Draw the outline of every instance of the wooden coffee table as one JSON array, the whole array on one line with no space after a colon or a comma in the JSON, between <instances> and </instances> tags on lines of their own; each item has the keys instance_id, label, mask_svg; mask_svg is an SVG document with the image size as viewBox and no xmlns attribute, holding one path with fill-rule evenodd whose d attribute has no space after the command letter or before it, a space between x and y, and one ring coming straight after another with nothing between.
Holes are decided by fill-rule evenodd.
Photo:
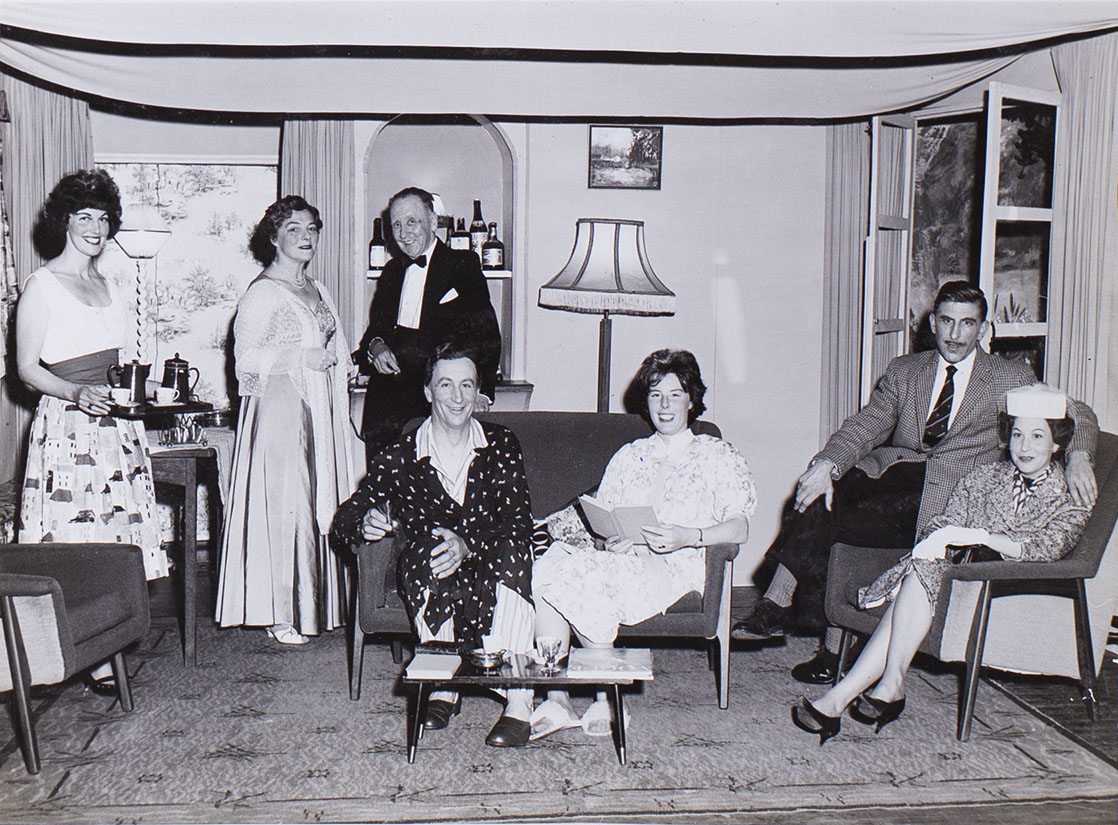
<instances>
[{"instance_id":1,"label":"wooden coffee table","mask_svg":"<svg viewBox=\"0 0 1118 825\"><path fill-rule=\"evenodd\" d=\"M487 669L476 666L463 657L459 666L451 676L411 677L405 673L402 678L403 684L417 687L414 702L409 703L407 742L408 764L414 763L419 740L423 734L423 721L430 692L437 689L447 690L470 686L508 689L513 688L539 687L553 689L573 686L609 688L608 693L613 712L612 730L619 763L626 764L626 737L624 724L618 721L624 719L622 687L641 680L628 675L609 674L591 677L569 675L565 666L550 674L526 655L514 655L498 668Z\"/></svg>"}]
</instances>

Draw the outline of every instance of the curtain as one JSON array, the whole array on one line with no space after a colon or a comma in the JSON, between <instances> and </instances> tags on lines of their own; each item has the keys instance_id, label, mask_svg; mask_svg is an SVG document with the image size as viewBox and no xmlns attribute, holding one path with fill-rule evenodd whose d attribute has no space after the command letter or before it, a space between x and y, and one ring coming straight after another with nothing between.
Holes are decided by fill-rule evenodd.
<instances>
[{"instance_id":1,"label":"curtain","mask_svg":"<svg viewBox=\"0 0 1118 825\"><path fill-rule=\"evenodd\" d=\"M333 296L340 313L343 329L350 342L358 341L363 330L355 330L352 310L364 283L364 275L355 271L354 218L356 213L355 190L354 130L352 121L308 120L289 120L284 123L280 154L281 164L280 177L281 195L300 194L320 211L323 223L318 250L309 271L312 276L320 279Z\"/></svg>"},{"instance_id":2,"label":"curtain","mask_svg":"<svg viewBox=\"0 0 1118 825\"><path fill-rule=\"evenodd\" d=\"M1049 366L1055 368L1055 381L1071 395L1092 404L1105 430L1118 430L1118 335L1115 279L1118 265L1118 138L1118 33L1053 47L1053 62L1064 98L1059 124L1066 184L1062 250L1055 249L1056 264L1062 267L1061 291L1050 313L1061 324L1049 338Z\"/></svg>"},{"instance_id":3,"label":"curtain","mask_svg":"<svg viewBox=\"0 0 1118 825\"><path fill-rule=\"evenodd\" d=\"M13 334L15 304L18 298L19 290L18 274L15 265L11 239L10 227L3 198L4 187L3 182L2 162L4 147L0 137L0 380L7 374L8 364L9 336Z\"/></svg>"},{"instance_id":4,"label":"curtain","mask_svg":"<svg viewBox=\"0 0 1118 825\"><path fill-rule=\"evenodd\" d=\"M869 160L870 154L868 127L866 121L828 126L827 147L827 214L825 226L823 320L821 387L820 446L824 443L849 415L858 410L860 401L860 382L864 244L868 229Z\"/></svg>"},{"instance_id":5,"label":"curtain","mask_svg":"<svg viewBox=\"0 0 1118 825\"><path fill-rule=\"evenodd\" d=\"M85 102L30 85L8 75L0 74L0 85L6 93L11 123L0 124L0 137L4 150L0 159L3 203L10 221L11 255L16 275L20 284L43 262L31 243L32 229L39 209L49 191L64 174L90 166L93 158L92 137L89 123L88 106ZM34 401L13 375L7 375L0 385L0 442L4 447L0 452L0 481L22 476L24 447Z\"/></svg>"}]
</instances>

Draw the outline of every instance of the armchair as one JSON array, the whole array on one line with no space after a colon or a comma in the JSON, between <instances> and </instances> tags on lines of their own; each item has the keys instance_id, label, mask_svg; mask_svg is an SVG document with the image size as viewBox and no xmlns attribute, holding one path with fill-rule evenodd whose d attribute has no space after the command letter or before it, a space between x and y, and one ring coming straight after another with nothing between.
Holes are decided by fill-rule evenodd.
<instances>
[{"instance_id":1,"label":"armchair","mask_svg":"<svg viewBox=\"0 0 1118 825\"><path fill-rule=\"evenodd\" d=\"M0 650L0 691L13 691L12 716L28 774L39 774L40 762L29 699L31 685L55 684L110 658L123 710L130 711L134 708L122 649L143 637L149 626L149 604L141 550L136 546L116 544L58 544L0 544L0 608L6 644Z\"/></svg>"},{"instance_id":2,"label":"armchair","mask_svg":"<svg viewBox=\"0 0 1118 825\"><path fill-rule=\"evenodd\" d=\"M650 426L641 416L633 414L534 412L483 413L479 418L506 426L516 434L522 446L534 518L539 519L561 508L598 484L611 456L624 444L650 434ZM709 657L718 674L719 706L728 707L730 600L733 560L739 551L738 545L715 545L707 548L705 593L689 593L662 614L620 631L622 637L698 637L719 643L719 658ZM390 538L379 542L355 546L358 572L350 678L350 698L359 699L365 635L392 634L393 662L402 661L402 637L410 638L414 634L402 602L395 590L395 551ZM699 420L693 425L697 433L721 436L715 424Z\"/></svg>"},{"instance_id":3,"label":"armchair","mask_svg":"<svg viewBox=\"0 0 1118 825\"><path fill-rule=\"evenodd\" d=\"M965 742L969 737L981 665L1031 673L1079 678L1089 717L1096 718L1096 676L1101 661L1094 651L1102 649L1092 637L1091 612L1095 613L1097 642L1106 638L1112 614L1118 609L1118 560L1104 557L1118 514L1118 434L1100 433L1095 459L1100 495L1080 541L1062 560L1040 563L997 561L960 564L947 570L940 588L936 612L919 651L941 660L966 662L956 738ZM870 634L875 628L885 607L864 611L857 608L857 591L898 560L901 551L855 547L839 543L831 551L825 607L829 623L842 628L838 673L842 674L853 633Z\"/></svg>"}]
</instances>

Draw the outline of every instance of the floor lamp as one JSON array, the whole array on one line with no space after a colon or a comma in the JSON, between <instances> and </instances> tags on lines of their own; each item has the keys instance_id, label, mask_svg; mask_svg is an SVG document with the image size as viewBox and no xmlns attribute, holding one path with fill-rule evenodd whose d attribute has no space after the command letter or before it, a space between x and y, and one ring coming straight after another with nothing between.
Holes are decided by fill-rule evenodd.
<instances>
[{"instance_id":1,"label":"floor lamp","mask_svg":"<svg viewBox=\"0 0 1118 825\"><path fill-rule=\"evenodd\" d=\"M146 287L140 262L153 259L172 234L156 208L149 205L131 204L124 208L121 226L114 238L121 250L136 263L136 360L142 360L145 321L147 312Z\"/></svg>"},{"instance_id":2,"label":"floor lamp","mask_svg":"<svg viewBox=\"0 0 1118 825\"><path fill-rule=\"evenodd\" d=\"M576 237L570 259L560 272L540 289L538 303L542 307L602 315L599 328L597 412L609 412L609 391L612 314L657 316L673 315L675 311L675 295L657 277L649 264L645 247L643 221L593 218L579 218L576 222Z\"/></svg>"}]
</instances>

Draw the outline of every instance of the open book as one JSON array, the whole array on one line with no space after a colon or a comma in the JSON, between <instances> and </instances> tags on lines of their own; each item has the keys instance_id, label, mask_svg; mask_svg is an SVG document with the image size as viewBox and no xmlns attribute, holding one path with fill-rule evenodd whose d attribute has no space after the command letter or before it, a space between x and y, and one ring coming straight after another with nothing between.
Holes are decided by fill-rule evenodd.
<instances>
[{"instance_id":1,"label":"open book","mask_svg":"<svg viewBox=\"0 0 1118 825\"><path fill-rule=\"evenodd\" d=\"M659 522L652 507L648 506L619 506L611 509L603 505L594 497L583 495L578 500L593 533L605 538L616 536L642 544L647 543L641 532L641 526L656 526Z\"/></svg>"}]
</instances>

